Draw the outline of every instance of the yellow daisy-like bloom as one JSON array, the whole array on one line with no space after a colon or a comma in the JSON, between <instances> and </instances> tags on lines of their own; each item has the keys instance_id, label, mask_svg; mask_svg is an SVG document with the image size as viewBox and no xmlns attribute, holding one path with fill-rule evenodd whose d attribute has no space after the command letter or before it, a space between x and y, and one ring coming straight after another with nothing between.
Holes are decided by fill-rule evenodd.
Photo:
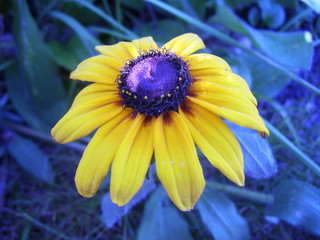
<instances>
[{"instance_id":1,"label":"yellow daisy-like bloom","mask_svg":"<svg viewBox=\"0 0 320 240\"><path fill-rule=\"evenodd\" d=\"M52 130L53 137L57 142L66 143L74 141L89 134L98 128L83 154L76 173L75 180L78 191L83 197L93 197L111 167L111 176L110 191L112 201L120 206L129 202L142 186L153 155L154 155L157 175L174 204L183 211L192 209L202 193L205 186L205 182L200 162L198 158L195 145L200 149L214 167L218 169L229 179L240 186L244 185L244 170L243 157L239 143L221 117L244 127L255 129L264 137L270 135L256 108L257 102L245 81L240 77L232 72L229 66L222 58L209 54L191 54L205 47L203 42L197 35L189 33L176 37L160 48L150 36L129 42L121 42L116 45L95 47L102 54L85 60L71 73L71 78L94 83L84 88L76 97L70 109Z\"/></svg>"}]
</instances>

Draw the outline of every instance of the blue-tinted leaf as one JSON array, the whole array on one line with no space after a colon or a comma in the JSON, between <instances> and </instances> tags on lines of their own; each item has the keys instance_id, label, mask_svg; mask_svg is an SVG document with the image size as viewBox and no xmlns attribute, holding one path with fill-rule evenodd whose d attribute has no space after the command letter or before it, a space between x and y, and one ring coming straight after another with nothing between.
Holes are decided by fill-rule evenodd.
<instances>
[{"instance_id":1,"label":"blue-tinted leaf","mask_svg":"<svg viewBox=\"0 0 320 240\"><path fill-rule=\"evenodd\" d=\"M35 22L31 16L24 0L20 1L14 1L14 36L19 52L19 57L16 65L14 64L7 68L5 73L8 91L12 101L16 109L25 119L31 126L39 130L48 131L56 122L66 109L66 95L61 81L60 80L59 70L52 59L52 55L48 47L43 40Z\"/></svg>"},{"instance_id":2,"label":"blue-tinted leaf","mask_svg":"<svg viewBox=\"0 0 320 240\"><path fill-rule=\"evenodd\" d=\"M273 216L277 217L295 226L302 226L309 231L320 236L320 190L317 188L307 183L295 180L289 180L281 182L275 189L274 192L274 204L268 209L267 214Z\"/></svg>"},{"instance_id":3,"label":"blue-tinted leaf","mask_svg":"<svg viewBox=\"0 0 320 240\"><path fill-rule=\"evenodd\" d=\"M52 168L47 156L44 155L44 154L36 144L30 140L17 135L9 142L8 147L9 152L22 167L36 178L47 183L52 184L54 180L54 176Z\"/></svg>"},{"instance_id":4,"label":"blue-tinted leaf","mask_svg":"<svg viewBox=\"0 0 320 240\"><path fill-rule=\"evenodd\" d=\"M198 209L202 220L204 224L216 240L245 240L250 238L248 225L246 221L237 211L235 204L229 199L217 191L213 190L212 188L206 187L206 188L199 201L196 206L196 209Z\"/></svg>"},{"instance_id":5,"label":"blue-tinted leaf","mask_svg":"<svg viewBox=\"0 0 320 240\"><path fill-rule=\"evenodd\" d=\"M300 0L305 3L317 13L319 14L320 12L320 1L318 0Z\"/></svg>"},{"instance_id":6,"label":"blue-tinted leaf","mask_svg":"<svg viewBox=\"0 0 320 240\"><path fill-rule=\"evenodd\" d=\"M291 32L289 33L268 31L262 30L257 30L253 28L237 16L228 8L222 4L218 4L217 13L211 20L223 24L234 31L238 32L245 35L250 38L255 45L262 50L271 58L288 67L303 69L310 69L312 64L313 54L312 40L310 32L305 31L303 32Z\"/></svg>"},{"instance_id":7,"label":"blue-tinted leaf","mask_svg":"<svg viewBox=\"0 0 320 240\"><path fill-rule=\"evenodd\" d=\"M143 185L142 187L137 194L133 197L129 203L122 207L119 207L111 201L110 197L110 193L105 194L102 199L101 204L102 214L102 218L105 224L108 228L110 228L122 217L128 213L131 209L133 207L146 198L155 187L154 181L150 180L145 180Z\"/></svg>"},{"instance_id":8,"label":"blue-tinted leaf","mask_svg":"<svg viewBox=\"0 0 320 240\"><path fill-rule=\"evenodd\" d=\"M180 239L187 240L193 239L190 233L186 222L181 216L178 211L168 200L162 187L159 187L152 195L146 204L144 211L142 220L140 226L138 230L138 240L176 240Z\"/></svg>"},{"instance_id":9,"label":"blue-tinted leaf","mask_svg":"<svg viewBox=\"0 0 320 240\"><path fill-rule=\"evenodd\" d=\"M243 54L243 58L242 59L248 67L250 71L252 79L251 89L254 93L258 94L272 98L276 97L281 91L284 88L290 83L290 78L281 71L270 65L265 64L265 63L247 54Z\"/></svg>"},{"instance_id":10,"label":"blue-tinted leaf","mask_svg":"<svg viewBox=\"0 0 320 240\"><path fill-rule=\"evenodd\" d=\"M244 159L245 174L251 177L258 179L263 179L268 178L273 175L277 172L277 167L276 162L269 144L267 140L263 138L254 130L246 128L241 127L235 124L228 122L228 126L230 127L240 143L243 151Z\"/></svg>"}]
</instances>

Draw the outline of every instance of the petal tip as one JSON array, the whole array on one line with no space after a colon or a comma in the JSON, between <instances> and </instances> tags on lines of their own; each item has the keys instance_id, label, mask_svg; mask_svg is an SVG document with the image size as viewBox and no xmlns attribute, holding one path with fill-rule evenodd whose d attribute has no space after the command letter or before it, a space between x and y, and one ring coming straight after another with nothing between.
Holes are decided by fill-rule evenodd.
<instances>
[{"instance_id":1,"label":"petal tip","mask_svg":"<svg viewBox=\"0 0 320 240\"><path fill-rule=\"evenodd\" d=\"M264 138L268 138L266 137L270 136L270 133L267 128L265 131L258 131L259 135Z\"/></svg>"}]
</instances>

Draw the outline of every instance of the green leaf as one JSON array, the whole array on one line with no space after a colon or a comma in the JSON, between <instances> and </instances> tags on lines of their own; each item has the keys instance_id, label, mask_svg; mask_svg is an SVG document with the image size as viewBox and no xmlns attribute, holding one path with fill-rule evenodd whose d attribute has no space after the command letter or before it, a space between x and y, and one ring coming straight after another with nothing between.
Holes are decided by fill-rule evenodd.
<instances>
[{"instance_id":1,"label":"green leaf","mask_svg":"<svg viewBox=\"0 0 320 240\"><path fill-rule=\"evenodd\" d=\"M56 60L57 64L64 68L68 69L69 71L73 71L79 63L80 62L89 57L87 50L83 47L83 45L79 38L75 37L72 37L67 43L53 42L50 43L50 46L55 57L55 62Z\"/></svg>"},{"instance_id":2,"label":"green leaf","mask_svg":"<svg viewBox=\"0 0 320 240\"><path fill-rule=\"evenodd\" d=\"M147 180L146 178L143 185L137 194L131 199L129 203L122 207L119 207L111 201L110 197L110 193L105 194L102 199L101 203L102 215L102 219L105 224L108 228L110 228L122 217L130 212L131 208L132 208L147 197L150 193L155 187L155 183L151 180Z\"/></svg>"},{"instance_id":3,"label":"green leaf","mask_svg":"<svg viewBox=\"0 0 320 240\"><path fill-rule=\"evenodd\" d=\"M277 172L277 165L270 146L267 140L261 137L255 130L244 128L230 122L228 122L228 125L232 130L241 145L242 150L244 157L245 170L245 174L256 179L265 179L270 177Z\"/></svg>"},{"instance_id":4,"label":"green leaf","mask_svg":"<svg viewBox=\"0 0 320 240\"><path fill-rule=\"evenodd\" d=\"M53 11L52 13L51 11L51 16L63 22L71 28L78 36L87 50L90 55L96 55L96 53L94 49L94 47L101 44L97 39L97 38L92 35L84 26L75 19L72 17L64 13L57 11Z\"/></svg>"},{"instance_id":5,"label":"green leaf","mask_svg":"<svg viewBox=\"0 0 320 240\"><path fill-rule=\"evenodd\" d=\"M112 25L116 28L120 30L132 38L137 38L137 35L128 29L126 28L114 19L97 7L93 4L87 1L79 0L68 0L68 2L74 2L88 9L96 14L102 18L107 22Z\"/></svg>"},{"instance_id":6,"label":"green leaf","mask_svg":"<svg viewBox=\"0 0 320 240\"><path fill-rule=\"evenodd\" d=\"M5 76L8 93L15 109L24 119L31 127L41 131L49 132L52 125L47 122L41 116L41 110L42 106L35 103L34 96L30 89L30 87L26 75L23 75L22 71L22 67L15 63L13 64L5 70Z\"/></svg>"},{"instance_id":7,"label":"green leaf","mask_svg":"<svg viewBox=\"0 0 320 240\"><path fill-rule=\"evenodd\" d=\"M235 240L233 239L242 240L248 239L250 238L248 225L246 221L237 211L235 204L229 199L215 190L207 186L199 201L196 206L196 209L198 209L202 221L209 231L216 240Z\"/></svg>"},{"instance_id":8,"label":"green leaf","mask_svg":"<svg viewBox=\"0 0 320 240\"><path fill-rule=\"evenodd\" d=\"M5 73L8 90L11 99L16 109L25 119L31 126L43 131L48 131L56 122L66 110L66 95L62 83L60 79L59 70L52 59L52 54L50 50L43 40L40 32L34 20L31 16L25 1L14 1L14 36L19 52L19 57L16 64L12 65L6 69Z\"/></svg>"},{"instance_id":9,"label":"green leaf","mask_svg":"<svg viewBox=\"0 0 320 240\"><path fill-rule=\"evenodd\" d=\"M17 135L15 135L13 139L9 142L8 147L9 152L22 167L36 178L47 183L52 184L54 181L54 176L52 168L47 156L44 155L44 154L36 144L30 140Z\"/></svg>"},{"instance_id":10,"label":"green leaf","mask_svg":"<svg viewBox=\"0 0 320 240\"><path fill-rule=\"evenodd\" d=\"M138 240L176 240L178 239L189 240L193 239L189 231L188 226L186 222L181 216L178 211L168 200L162 187L159 187L152 195L146 204L140 226L138 230Z\"/></svg>"},{"instance_id":11,"label":"green leaf","mask_svg":"<svg viewBox=\"0 0 320 240\"><path fill-rule=\"evenodd\" d=\"M311 232L320 236L320 190L317 188L305 182L294 180L286 180L288 181L283 181L275 188L274 192L274 196L275 196L273 205L267 210L267 215L275 216L295 226L301 226Z\"/></svg>"},{"instance_id":12,"label":"green leaf","mask_svg":"<svg viewBox=\"0 0 320 240\"><path fill-rule=\"evenodd\" d=\"M236 0L225 0L226 3L229 7L234 8L240 8L240 9L252 4L256 2L258 0L240 0L242 1Z\"/></svg>"},{"instance_id":13,"label":"green leaf","mask_svg":"<svg viewBox=\"0 0 320 240\"><path fill-rule=\"evenodd\" d=\"M312 63L313 55L312 38L310 32L306 31L302 32L277 32L254 29L232 12L229 8L222 4L218 4L216 15L211 20L211 22L215 22L223 24L230 29L240 33L250 38L255 45L263 51L264 51L266 55L285 66L292 68L296 68L310 70Z\"/></svg>"},{"instance_id":14,"label":"green leaf","mask_svg":"<svg viewBox=\"0 0 320 240\"><path fill-rule=\"evenodd\" d=\"M0 65L0 71L3 71L4 70L12 64L15 62L12 60L8 60L4 62L1 62Z\"/></svg>"},{"instance_id":15,"label":"green leaf","mask_svg":"<svg viewBox=\"0 0 320 240\"><path fill-rule=\"evenodd\" d=\"M161 20L144 24L142 28L142 35L147 36L152 35L154 39L155 39L161 44L165 43L174 37L175 37L186 32L186 29L183 24L177 24L177 20L171 20L167 19L165 20ZM141 23L138 24L141 25Z\"/></svg>"}]
</instances>

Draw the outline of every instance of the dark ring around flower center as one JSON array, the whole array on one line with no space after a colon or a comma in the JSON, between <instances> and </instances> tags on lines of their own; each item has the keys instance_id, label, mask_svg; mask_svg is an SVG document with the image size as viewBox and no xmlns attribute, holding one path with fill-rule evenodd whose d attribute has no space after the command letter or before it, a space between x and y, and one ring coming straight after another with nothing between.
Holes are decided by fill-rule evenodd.
<instances>
[{"instance_id":1,"label":"dark ring around flower center","mask_svg":"<svg viewBox=\"0 0 320 240\"><path fill-rule=\"evenodd\" d=\"M141 52L137 58L128 60L117 79L119 92L125 106L133 108L138 112L150 116L154 116L158 117L161 113L166 113L170 110L177 111L180 104L185 99L192 80L192 78L189 72L187 63L170 50L164 48L160 48Z\"/></svg>"}]
</instances>

